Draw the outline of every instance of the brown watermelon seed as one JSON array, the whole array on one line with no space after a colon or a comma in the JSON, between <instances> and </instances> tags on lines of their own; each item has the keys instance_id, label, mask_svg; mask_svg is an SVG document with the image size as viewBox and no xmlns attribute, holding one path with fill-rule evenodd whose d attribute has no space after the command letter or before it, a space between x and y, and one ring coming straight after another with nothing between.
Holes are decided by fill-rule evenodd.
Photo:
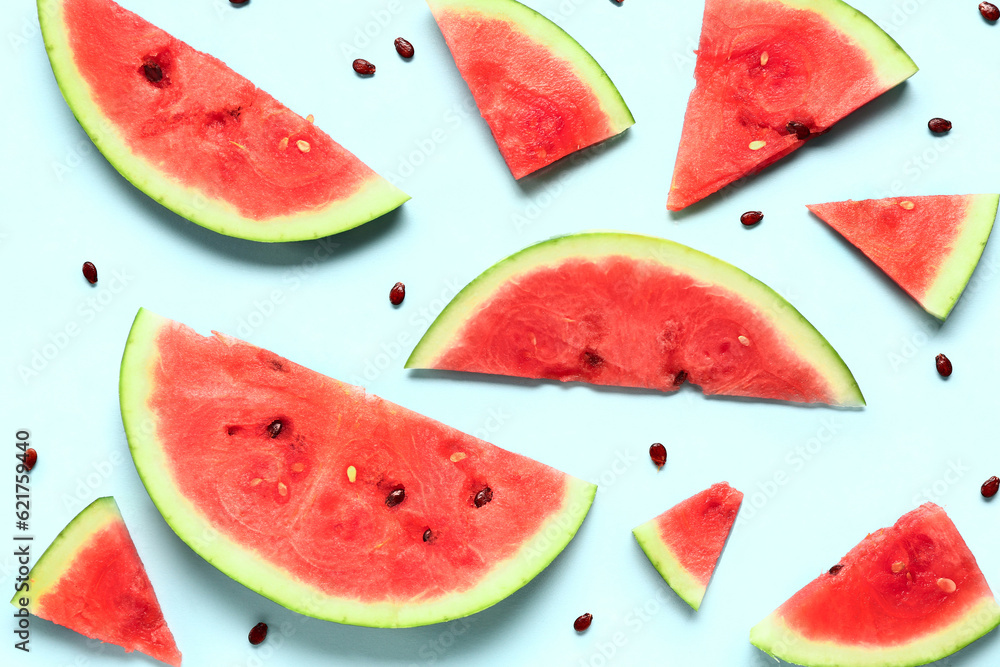
<instances>
[{"instance_id":1,"label":"brown watermelon seed","mask_svg":"<svg viewBox=\"0 0 1000 667\"><path fill-rule=\"evenodd\" d=\"M981 14L987 21L996 22L1000 17L1000 8L989 2L981 2L979 5L979 10Z\"/></svg>"},{"instance_id":2,"label":"brown watermelon seed","mask_svg":"<svg viewBox=\"0 0 1000 667\"><path fill-rule=\"evenodd\" d=\"M831 567L828 572L831 575L836 575L842 570L844 566L842 564L838 564Z\"/></svg>"},{"instance_id":3,"label":"brown watermelon seed","mask_svg":"<svg viewBox=\"0 0 1000 667\"><path fill-rule=\"evenodd\" d=\"M401 282L396 282L390 290L389 298L391 305L397 306L401 304L405 297L405 285Z\"/></svg>"},{"instance_id":4,"label":"brown watermelon seed","mask_svg":"<svg viewBox=\"0 0 1000 667\"><path fill-rule=\"evenodd\" d=\"M242 5L246 4L250 1L248 0L230 0L230 3L234 5ZM266 630L266 625L265 628Z\"/></svg>"},{"instance_id":5,"label":"brown watermelon seed","mask_svg":"<svg viewBox=\"0 0 1000 667\"><path fill-rule=\"evenodd\" d=\"M809 127L798 121L793 120L788 122L786 125L786 129L789 134L795 134L797 139L802 140L808 139L811 134Z\"/></svg>"},{"instance_id":6,"label":"brown watermelon seed","mask_svg":"<svg viewBox=\"0 0 1000 667\"><path fill-rule=\"evenodd\" d=\"M274 420L267 428L268 433L272 439L277 437L280 433L283 427L282 421L278 420Z\"/></svg>"},{"instance_id":7,"label":"brown watermelon seed","mask_svg":"<svg viewBox=\"0 0 1000 667\"><path fill-rule=\"evenodd\" d=\"M948 377L952 374L953 370L952 362L943 354L938 354L935 359L936 368L940 376L944 377Z\"/></svg>"},{"instance_id":8,"label":"brown watermelon seed","mask_svg":"<svg viewBox=\"0 0 1000 667\"><path fill-rule=\"evenodd\" d=\"M260 645L265 639L268 631L268 627L266 623L260 622L251 629L248 635L248 639L251 645Z\"/></svg>"},{"instance_id":9,"label":"brown watermelon seed","mask_svg":"<svg viewBox=\"0 0 1000 667\"><path fill-rule=\"evenodd\" d=\"M931 119L928 123L928 127L931 132L938 134L946 133L952 129L952 123L945 119L936 117Z\"/></svg>"},{"instance_id":10,"label":"brown watermelon seed","mask_svg":"<svg viewBox=\"0 0 1000 667\"><path fill-rule=\"evenodd\" d=\"M685 370L680 370L676 375L673 381L673 386L680 386L687 380L688 374Z\"/></svg>"},{"instance_id":11,"label":"brown watermelon seed","mask_svg":"<svg viewBox=\"0 0 1000 667\"><path fill-rule=\"evenodd\" d=\"M150 83L158 83L162 81L163 77L163 72L159 64L151 58L148 58L144 60L142 68L145 76Z\"/></svg>"},{"instance_id":12,"label":"brown watermelon seed","mask_svg":"<svg viewBox=\"0 0 1000 667\"><path fill-rule=\"evenodd\" d=\"M98 280L98 275L96 267L91 261L85 261L82 267L83 275L90 284L96 284Z\"/></svg>"},{"instance_id":13,"label":"brown watermelon seed","mask_svg":"<svg viewBox=\"0 0 1000 667\"><path fill-rule=\"evenodd\" d=\"M664 446L660 443L653 443L649 449L649 454L652 461L658 468L662 468L665 464L667 459L667 452Z\"/></svg>"},{"instance_id":14,"label":"brown watermelon seed","mask_svg":"<svg viewBox=\"0 0 1000 667\"><path fill-rule=\"evenodd\" d=\"M423 540L426 544L426 542L430 542L433 536L431 529L430 530L429 528L424 531L423 536Z\"/></svg>"},{"instance_id":15,"label":"brown watermelon seed","mask_svg":"<svg viewBox=\"0 0 1000 667\"><path fill-rule=\"evenodd\" d=\"M490 487L487 486L478 492L475 497L474 500L475 507L480 508L493 500L493 493Z\"/></svg>"},{"instance_id":16,"label":"brown watermelon seed","mask_svg":"<svg viewBox=\"0 0 1000 667\"><path fill-rule=\"evenodd\" d=\"M406 59L412 58L414 54L414 48L411 43L402 37L398 37L394 42L394 46L398 54L402 57Z\"/></svg>"},{"instance_id":17,"label":"brown watermelon seed","mask_svg":"<svg viewBox=\"0 0 1000 667\"><path fill-rule=\"evenodd\" d=\"M363 59L357 59L353 61L353 68L356 73L363 76L370 76L374 74L376 70L376 67L368 61Z\"/></svg>"},{"instance_id":18,"label":"brown watermelon seed","mask_svg":"<svg viewBox=\"0 0 1000 667\"><path fill-rule=\"evenodd\" d=\"M27 471L31 471L35 465L37 461L37 451L33 448L28 448L25 453L24 465Z\"/></svg>"},{"instance_id":19,"label":"brown watermelon seed","mask_svg":"<svg viewBox=\"0 0 1000 667\"><path fill-rule=\"evenodd\" d=\"M1000 487L1000 479L996 476L992 476L984 482L981 488L981 493L983 497L990 498L996 495ZM33 452L33 450L29 449L29 453Z\"/></svg>"},{"instance_id":20,"label":"brown watermelon seed","mask_svg":"<svg viewBox=\"0 0 1000 667\"><path fill-rule=\"evenodd\" d=\"M576 618L572 627L578 632L584 632L591 626L593 618L592 614L586 613Z\"/></svg>"},{"instance_id":21,"label":"brown watermelon seed","mask_svg":"<svg viewBox=\"0 0 1000 667\"><path fill-rule=\"evenodd\" d=\"M388 507L394 507L405 501L405 490L403 487L399 487L390 492L387 497L385 502Z\"/></svg>"},{"instance_id":22,"label":"brown watermelon seed","mask_svg":"<svg viewBox=\"0 0 1000 667\"><path fill-rule=\"evenodd\" d=\"M895 561L891 566L891 570L895 575L901 572L906 568L905 564L901 561Z\"/></svg>"},{"instance_id":23,"label":"brown watermelon seed","mask_svg":"<svg viewBox=\"0 0 1000 667\"><path fill-rule=\"evenodd\" d=\"M760 223L764 217L762 212L758 211L747 211L741 215L740 221L744 226L749 227Z\"/></svg>"},{"instance_id":24,"label":"brown watermelon seed","mask_svg":"<svg viewBox=\"0 0 1000 667\"><path fill-rule=\"evenodd\" d=\"M589 351L584 351L582 356L585 363L591 367L597 367L602 366L604 362L603 358L599 355L593 352Z\"/></svg>"}]
</instances>

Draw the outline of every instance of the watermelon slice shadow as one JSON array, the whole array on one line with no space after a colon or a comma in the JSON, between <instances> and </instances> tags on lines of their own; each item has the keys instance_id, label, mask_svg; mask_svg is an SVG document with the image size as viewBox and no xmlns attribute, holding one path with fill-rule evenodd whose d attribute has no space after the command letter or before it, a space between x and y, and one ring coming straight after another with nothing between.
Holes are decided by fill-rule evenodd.
<instances>
[{"instance_id":1,"label":"watermelon slice shadow","mask_svg":"<svg viewBox=\"0 0 1000 667\"><path fill-rule=\"evenodd\" d=\"M613 136L598 143L580 149L520 179L514 180L525 196L533 196L539 192L550 189L556 182L565 178L570 170L580 168L593 161L600 159L606 152L617 149L619 145L628 142L632 135L633 131L628 131Z\"/></svg>"}]
</instances>

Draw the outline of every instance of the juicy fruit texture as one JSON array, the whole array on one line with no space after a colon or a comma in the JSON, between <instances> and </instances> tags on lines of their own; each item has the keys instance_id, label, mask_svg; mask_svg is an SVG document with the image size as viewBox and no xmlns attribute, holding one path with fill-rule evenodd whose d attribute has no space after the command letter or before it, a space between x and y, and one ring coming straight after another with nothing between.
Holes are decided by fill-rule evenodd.
<instances>
[{"instance_id":1,"label":"juicy fruit texture","mask_svg":"<svg viewBox=\"0 0 1000 667\"><path fill-rule=\"evenodd\" d=\"M633 530L633 534L650 561L672 589L695 610L699 609L715 568L737 516L744 495L723 481L687 499Z\"/></svg>"},{"instance_id":2,"label":"juicy fruit texture","mask_svg":"<svg viewBox=\"0 0 1000 667\"><path fill-rule=\"evenodd\" d=\"M634 119L614 85L600 66L575 40L546 18L514 0L427 0L463 78L469 86L480 112L486 121L513 176L519 179L569 154L618 134L634 124Z\"/></svg>"},{"instance_id":3,"label":"juicy fruit texture","mask_svg":"<svg viewBox=\"0 0 1000 667\"><path fill-rule=\"evenodd\" d=\"M1000 625L1000 609L975 559L950 518L938 505L929 502L901 517L894 526L871 533L840 561L841 569L823 574L807 585L751 630L751 641L766 652L783 660L809 666L908 667L938 660L958 650Z\"/></svg>"},{"instance_id":4,"label":"juicy fruit texture","mask_svg":"<svg viewBox=\"0 0 1000 667\"><path fill-rule=\"evenodd\" d=\"M401 205L408 198L316 127L216 59L195 49L109 0L38 0L40 23L53 70L68 105L101 152L134 185L180 215L223 234L263 241L287 241L321 237L357 226Z\"/></svg>"},{"instance_id":5,"label":"juicy fruit texture","mask_svg":"<svg viewBox=\"0 0 1000 667\"><path fill-rule=\"evenodd\" d=\"M696 86L689 99L667 206L671 210L681 210L742 177L754 173L802 146L805 138L824 133L841 118L915 74L917 67L895 42L865 16L839 0L707 0L695 71Z\"/></svg>"},{"instance_id":6,"label":"juicy fruit texture","mask_svg":"<svg viewBox=\"0 0 1000 667\"><path fill-rule=\"evenodd\" d=\"M532 246L498 263L469 284L440 314L409 357L406 367L466 371L674 391L686 381L699 385L705 393L857 406L865 403L852 374L830 345L790 304L760 282L727 263L664 239L620 233L587 233L558 238Z\"/></svg>"},{"instance_id":7,"label":"juicy fruit texture","mask_svg":"<svg viewBox=\"0 0 1000 667\"><path fill-rule=\"evenodd\" d=\"M807 207L866 255L930 313L942 320L946 318L963 292L984 250L997 214L999 197L995 194L904 197L857 201L846 201L812 205Z\"/></svg>"},{"instance_id":8,"label":"juicy fruit texture","mask_svg":"<svg viewBox=\"0 0 1000 667\"><path fill-rule=\"evenodd\" d=\"M596 488L527 457L514 454L291 362L271 352L220 334L209 337L142 309L132 327L122 362L120 393L123 422L135 464L150 495L168 523L188 545L229 576L294 611L344 623L385 627L423 625L468 615L498 602L538 574L570 541L589 510Z\"/></svg>"},{"instance_id":9,"label":"juicy fruit texture","mask_svg":"<svg viewBox=\"0 0 1000 667\"><path fill-rule=\"evenodd\" d=\"M74 518L47 549L32 569L28 578L29 591L16 593L11 603L19 607L19 598L26 597L30 600L28 609L31 613L92 638L124 647L129 652L137 650L168 664L181 665L181 655L167 626L150 582L114 499L106 497L94 501Z\"/></svg>"}]
</instances>

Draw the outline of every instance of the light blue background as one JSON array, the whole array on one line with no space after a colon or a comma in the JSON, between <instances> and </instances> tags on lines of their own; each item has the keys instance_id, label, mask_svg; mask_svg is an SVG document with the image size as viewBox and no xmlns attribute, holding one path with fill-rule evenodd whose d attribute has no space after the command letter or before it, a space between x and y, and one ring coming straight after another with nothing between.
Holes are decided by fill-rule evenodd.
<instances>
[{"instance_id":1,"label":"light blue background","mask_svg":"<svg viewBox=\"0 0 1000 667\"><path fill-rule=\"evenodd\" d=\"M0 254L5 280L0 433L12 466L14 432L27 427L41 458L32 477L32 525L37 555L80 508L101 494L116 496L188 665L490 664L621 665L773 665L747 641L749 628L872 531L931 498L947 508L994 586L1000 586L999 505L982 501L978 486L1000 470L995 383L1000 373L1000 246L989 246L969 288L945 326L940 326L865 259L805 210L804 203L886 196L896 182L905 194L996 192L1000 186L998 132L1000 28L981 21L974 0L856 0L855 4L889 31L923 69L907 84L885 95L726 198L714 197L675 218L664 207L692 74L703 3L584 0L530 0L588 48L618 85L638 123L617 141L520 183L512 180L424 3L417 0L254 1L238 11L223 0L127 0L122 3L196 47L214 54L319 126L414 197L400 210L361 228L323 241L270 246L223 237L179 218L134 189L97 153L61 98L46 58L31 1L12 0L0 14L0 120L5 130ZM130 323L140 305L195 327L239 336L291 359L600 485L594 507L576 539L548 570L511 598L465 620L418 629L384 630L348 627L299 616L255 594L208 565L172 533L148 498L128 455L117 403L118 364ZM733 262L784 294L826 335L855 373L869 403L862 412L703 397L689 386L674 396L623 390L418 375L403 370L402 363L430 320L455 291L497 260L535 241L595 227L665 236ZM633 541L629 529L723 478L747 493L743 511L699 613L694 613L667 588ZM31 625L31 657L13 650L12 633L3 634L0 663L21 665L151 665L36 618ZM997 664L1000 642L995 633L942 664L969 667ZM19 370L71 325L79 329L36 375L23 378ZM669 464L658 473L644 454L654 440L667 444ZM271 637L255 650L244 638L259 619L271 624ZM950 136L930 136L925 121L938 114L955 122ZM378 65L372 79L356 78L349 63L361 55ZM12 590L14 561L5 547L0 558L2 590ZM416 45L412 63L397 58L391 43L400 34ZM933 368L939 351L954 360L955 376L943 382ZM766 212L762 225L745 231L737 219L748 208ZM400 309L388 306L387 291L399 279L409 292ZM83 260L96 262L101 280L94 289L79 274ZM586 610L596 617L588 633L576 635L571 621ZM15 532L9 512L0 534Z\"/></svg>"}]
</instances>

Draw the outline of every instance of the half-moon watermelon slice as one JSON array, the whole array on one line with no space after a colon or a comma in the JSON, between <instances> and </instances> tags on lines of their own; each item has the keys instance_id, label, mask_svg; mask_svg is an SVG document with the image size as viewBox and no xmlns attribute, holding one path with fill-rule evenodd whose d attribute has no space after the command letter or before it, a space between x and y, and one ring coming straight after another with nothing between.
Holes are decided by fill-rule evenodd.
<instances>
[{"instance_id":1,"label":"half-moon watermelon slice","mask_svg":"<svg viewBox=\"0 0 1000 667\"><path fill-rule=\"evenodd\" d=\"M715 568L737 516L744 494L723 481L683 501L651 520L633 529L633 533L640 546L656 569L672 589L695 610L699 609Z\"/></svg>"},{"instance_id":2,"label":"half-moon watermelon slice","mask_svg":"<svg viewBox=\"0 0 1000 667\"><path fill-rule=\"evenodd\" d=\"M121 646L128 652L138 651L171 665L181 665L181 654L167 625L149 579L115 501L111 496L96 500L79 513L54 540L30 571L27 581L10 602L14 606L91 638Z\"/></svg>"},{"instance_id":3,"label":"half-moon watermelon slice","mask_svg":"<svg viewBox=\"0 0 1000 667\"><path fill-rule=\"evenodd\" d=\"M904 197L857 201L848 201L809 205L809 209L865 254L920 304L925 310L941 320L946 318L962 294L984 250L996 217L1000 196L993 194Z\"/></svg>"},{"instance_id":4,"label":"half-moon watermelon slice","mask_svg":"<svg viewBox=\"0 0 1000 667\"><path fill-rule=\"evenodd\" d=\"M202 337L189 328L141 309L136 317L123 355L120 383L121 414L135 465L152 499L170 526L190 547L229 576L296 612L348 624L387 627L426 625L472 614L505 598L543 570L571 540L588 512L597 487L526 457L511 453L348 385L288 361L271 352L227 336Z\"/></svg>"},{"instance_id":5,"label":"half-moon watermelon slice","mask_svg":"<svg viewBox=\"0 0 1000 667\"><path fill-rule=\"evenodd\" d=\"M840 119L913 75L918 68L896 42L864 15L840 0L706 0L701 37L695 69L696 86L689 99L667 205L670 210L681 210L742 177L758 171L802 146L805 140L825 132Z\"/></svg>"},{"instance_id":6,"label":"half-moon watermelon slice","mask_svg":"<svg viewBox=\"0 0 1000 667\"><path fill-rule=\"evenodd\" d=\"M463 78L469 86L480 112L486 121L513 176L519 179L571 153L619 134L635 123L634 119L617 89L603 69L581 45L547 18L514 0L427 0Z\"/></svg>"},{"instance_id":7,"label":"half-moon watermelon slice","mask_svg":"<svg viewBox=\"0 0 1000 667\"><path fill-rule=\"evenodd\" d=\"M948 515L938 505L927 503L901 517L894 526L871 533L832 568L806 586L750 631L751 642L774 657L810 667L912 667L944 658L994 629L1000 622L1000 609L975 559Z\"/></svg>"},{"instance_id":8,"label":"half-moon watermelon slice","mask_svg":"<svg viewBox=\"0 0 1000 667\"><path fill-rule=\"evenodd\" d=\"M730 264L677 243L646 236L609 232L569 235L536 244L496 264L465 287L439 315L408 358L407 367L484 373L674 391L687 381L700 386L705 393L851 406L865 404L858 385L840 356L805 318L773 290Z\"/></svg>"},{"instance_id":9,"label":"half-moon watermelon slice","mask_svg":"<svg viewBox=\"0 0 1000 667\"><path fill-rule=\"evenodd\" d=\"M355 227L394 209L409 198L319 129L210 55L204 54L109 0L38 0L39 20L52 68L67 104L100 151L121 174L149 196L189 220L223 234L261 241L288 241L317 238Z\"/></svg>"}]
</instances>

